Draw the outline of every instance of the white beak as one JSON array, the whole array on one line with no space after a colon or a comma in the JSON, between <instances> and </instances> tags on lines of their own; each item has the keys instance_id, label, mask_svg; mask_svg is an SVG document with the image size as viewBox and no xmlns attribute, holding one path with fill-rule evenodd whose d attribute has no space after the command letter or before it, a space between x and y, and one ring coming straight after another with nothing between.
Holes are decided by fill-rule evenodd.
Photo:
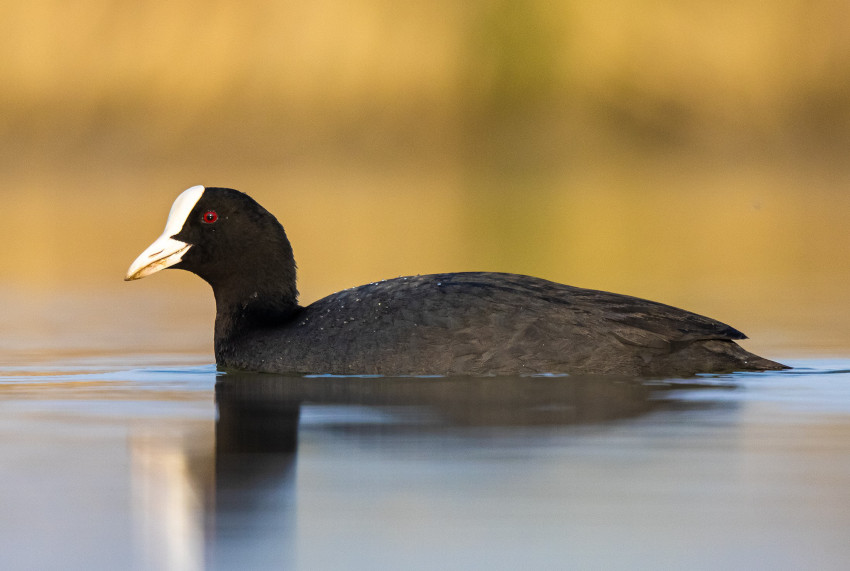
<instances>
[{"instance_id":1,"label":"white beak","mask_svg":"<svg viewBox=\"0 0 850 571\"><path fill-rule=\"evenodd\" d=\"M194 186L181 193L177 198L171 208L163 234L152 243L131 265L125 277L125 281L136 280L157 272L180 262L184 254L190 249L192 245L172 238L181 231L190 213L201 197L205 189L203 186Z\"/></svg>"},{"instance_id":2,"label":"white beak","mask_svg":"<svg viewBox=\"0 0 850 571\"><path fill-rule=\"evenodd\" d=\"M192 246L163 234L148 247L131 265L124 280L129 281L139 279L171 266L181 261L183 255Z\"/></svg>"}]
</instances>

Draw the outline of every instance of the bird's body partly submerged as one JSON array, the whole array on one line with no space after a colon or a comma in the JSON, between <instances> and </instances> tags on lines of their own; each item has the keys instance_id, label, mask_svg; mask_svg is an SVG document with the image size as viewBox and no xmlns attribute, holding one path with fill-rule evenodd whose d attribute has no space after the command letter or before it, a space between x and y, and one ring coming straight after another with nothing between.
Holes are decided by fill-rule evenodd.
<instances>
[{"instance_id":1,"label":"bird's body partly submerged","mask_svg":"<svg viewBox=\"0 0 850 571\"><path fill-rule=\"evenodd\" d=\"M275 218L245 194L230 189L193 187L179 196L171 210L164 234L132 264L126 279L136 279L167 267L186 269L199 275L213 287L216 303L215 350L219 367L281 373L412 375L473 375L554 373L641 376L685 376L702 373L781 369L788 367L747 352L734 342L747 336L721 322L663 304L623 295L579 288L516 274L476 272L412 276L372 283L335 293L303 308L297 304L294 257L284 231Z\"/></svg>"}]
</instances>

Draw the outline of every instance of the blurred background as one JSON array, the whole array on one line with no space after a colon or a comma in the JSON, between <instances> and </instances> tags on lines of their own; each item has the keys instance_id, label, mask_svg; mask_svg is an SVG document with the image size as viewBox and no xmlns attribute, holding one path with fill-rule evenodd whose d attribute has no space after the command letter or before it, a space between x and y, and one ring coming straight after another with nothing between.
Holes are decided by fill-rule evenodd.
<instances>
[{"instance_id":1,"label":"blurred background","mask_svg":"<svg viewBox=\"0 0 850 571\"><path fill-rule=\"evenodd\" d=\"M129 264L161 231L173 198L191 185L230 186L247 192L279 217L295 247L302 303L365 282L408 274L471 270L516 272L663 301L729 322L753 337L747 347L775 358L810 353L845 354L850 346L850 313L847 309L850 111L850 4L831 0L764 2L508 1L219 1L138 2L38 0L0 3L0 167L3 222L0 226L0 336L9 354L138 348L211 351L214 302L206 284L184 272L168 272L131 284L121 281Z\"/></svg>"}]
</instances>

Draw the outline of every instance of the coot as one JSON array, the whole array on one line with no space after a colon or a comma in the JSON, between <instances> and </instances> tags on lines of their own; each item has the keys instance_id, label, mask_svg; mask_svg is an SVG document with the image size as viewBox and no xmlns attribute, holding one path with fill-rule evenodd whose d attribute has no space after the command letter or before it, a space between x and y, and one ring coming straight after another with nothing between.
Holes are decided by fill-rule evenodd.
<instances>
[{"instance_id":1,"label":"coot","mask_svg":"<svg viewBox=\"0 0 850 571\"><path fill-rule=\"evenodd\" d=\"M169 267L192 271L211 285L216 299L215 354L219 367L264 372L330 374L428 375L476 375L553 373L643 376L684 376L702 373L783 369L788 367L747 352L734 342L747 336L718 321L663 304L624 295L578 288L523 275L477 272L409 276L353 287L303 307L297 303L296 267L290 242L278 220L245 193L232 189L195 186L178 195L169 214L164 233L131 264L125 280L135 280Z\"/></svg>"}]
</instances>

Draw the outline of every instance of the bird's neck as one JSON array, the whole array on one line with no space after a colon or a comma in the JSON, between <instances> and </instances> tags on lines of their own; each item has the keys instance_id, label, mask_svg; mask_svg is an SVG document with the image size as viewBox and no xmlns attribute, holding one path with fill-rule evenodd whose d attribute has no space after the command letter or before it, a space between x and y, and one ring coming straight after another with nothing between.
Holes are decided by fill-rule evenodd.
<instances>
[{"instance_id":1,"label":"bird's neck","mask_svg":"<svg viewBox=\"0 0 850 571\"><path fill-rule=\"evenodd\" d=\"M294 270L290 275L271 275L266 271L255 280L246 280L245 274L238 280L211 283L216 301L215 346L217 356L241 336L251 331L261 330L282 325L292 319L299 309L295 284ZM251 286L246 284L264 284L261 286Z\"/></svg>"}]
</instances>

